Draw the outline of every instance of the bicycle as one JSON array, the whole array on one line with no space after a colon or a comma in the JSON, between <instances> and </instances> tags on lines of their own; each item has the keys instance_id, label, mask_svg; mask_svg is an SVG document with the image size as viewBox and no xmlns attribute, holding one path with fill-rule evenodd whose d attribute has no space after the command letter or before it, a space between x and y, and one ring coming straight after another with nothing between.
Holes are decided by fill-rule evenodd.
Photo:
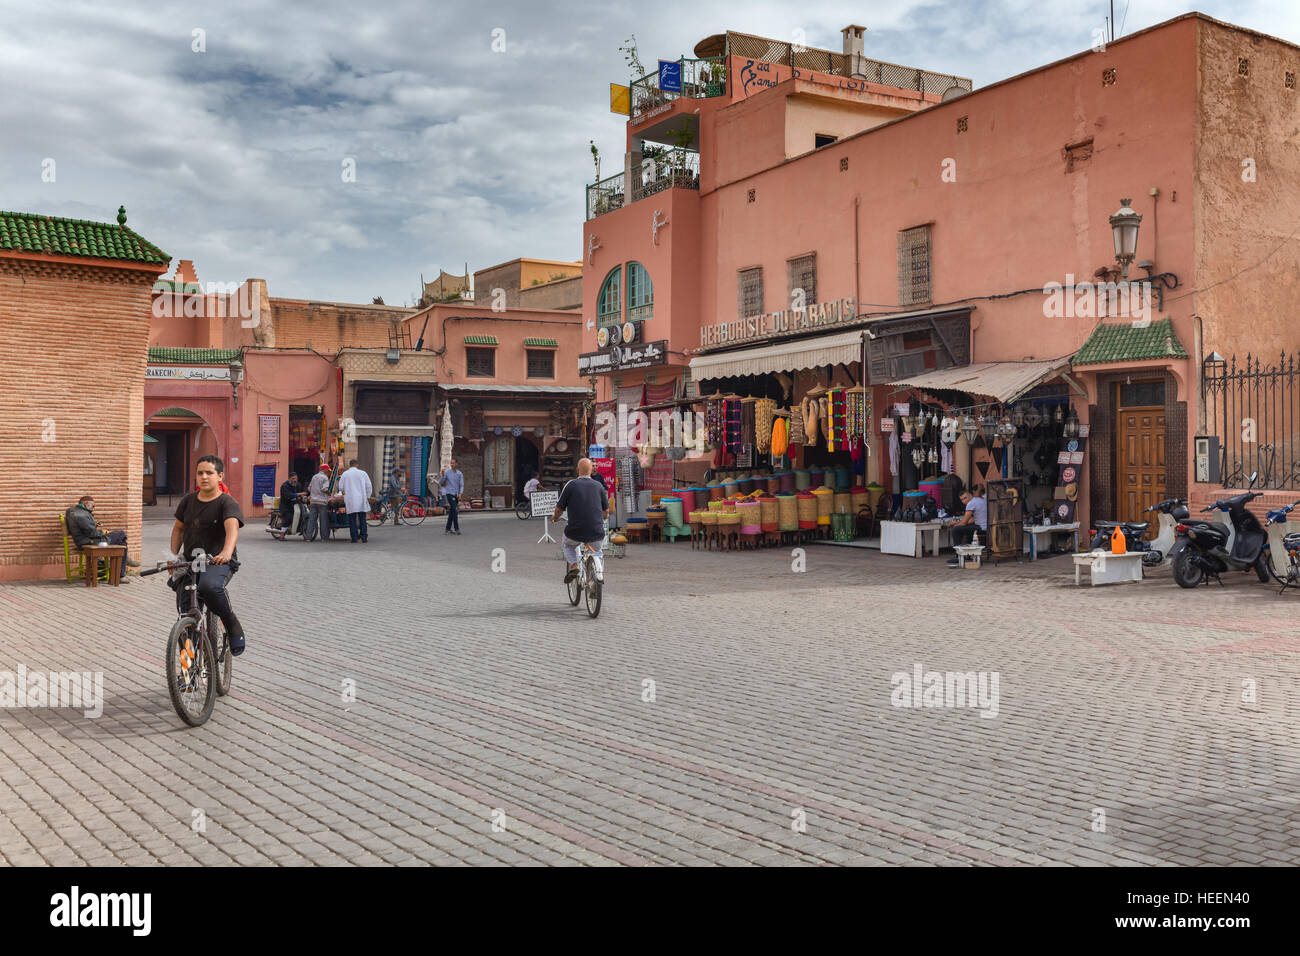
<instances>
[{"instance_id":1,"label":"bicycle","mask_svg":"<svg viewBox=\"0 0 1300 956\"><path fill-rule=\"evenodd\" d=\"M412 495L393 494L385 496L377 507L371 519L381 526L388 520L393 520L394 525L405 524L416 526L422 523L427 515L426 509L421 499Z\"/></svg>"},{"instance_id":2,"label":"bicycle","mask_svg":"<svg viewBox=\"0 0 1300 956\"><path fill-rule=\"evenodd\" d=\"M169 632L166 654L169 696L179 717L190 727L201 726L210 718L217 697L228 695L232 684L233 658L224 626L215 613L203 605L198 596L196 574L190 562L179 561L160 564L153 569L141 572L141 577L164 572L180 572L171 583L177 593L178 618ZM188 608L182 610L183 592L188 592Z\"/></svg>"},{"instance_id":3,"label":"bicycle","mask_svg":"<svg viewBox=\"0 0 1300 956\"><path fill-rule=\"evenodd\" d=\"M596 618L600 611L603 593L603 579L604 575L603 558L591 548L590 543L582 542L578 554L578 575L567 583L569 603L576 607L580 599L585 597L585 604L587 612L592 619Z\"/></svg>"}]
</instances>

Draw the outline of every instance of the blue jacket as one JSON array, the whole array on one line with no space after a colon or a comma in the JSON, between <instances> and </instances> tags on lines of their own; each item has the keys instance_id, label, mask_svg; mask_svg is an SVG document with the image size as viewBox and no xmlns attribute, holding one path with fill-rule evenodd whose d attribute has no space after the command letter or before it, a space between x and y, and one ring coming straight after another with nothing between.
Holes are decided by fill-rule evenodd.
<instances>
[{"instance_id":1,"label":"blue jacket","mask_svg":"<svg viewBox=\"0 0 1300 956\"><path fill-rule=\"evenodd\" d=\"M464 491L464 477L462 472L457 469L449 469L441 479L439 485L443 494L462 496Z\"/></svg>"}]
</instances>

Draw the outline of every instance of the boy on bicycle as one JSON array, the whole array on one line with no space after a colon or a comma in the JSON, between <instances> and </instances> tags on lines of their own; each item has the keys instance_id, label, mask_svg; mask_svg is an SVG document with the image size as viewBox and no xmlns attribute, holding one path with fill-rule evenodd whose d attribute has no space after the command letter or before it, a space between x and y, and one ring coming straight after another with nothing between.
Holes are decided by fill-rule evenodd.
<instances>
[{"instance_id":1,"label":"boy on bicycle","mask_svg":"<svg viewBox=\"0 0 1300 956\"><path fill-rule=\"evenodd\" d=\"M232 653L237 656L243 652L246 643L244 631L230 604L226 587L239 565L236 548L239 529L244 523L241 509L234 498L220 489L225 465L216 455L204 455L198 459L196 470L198 490L183 497L175 513L176 522L171 532L170 549L186 560L198 559L200 569L196 581L198 598L221 619L225 627Z\"/></svg>"},{"instance_id":2,"label":"boy on bicycle","mask_svg":"<svg viewBox=\"0 0 1300 956\"><path fill-rule=\"evenodd\" d=\"M609 513L609 499L604 486L591 477L593 465L589 458L583 458L577 463L578 477L567 482L561 492L552 520L558 520L563 512L568 511L568 520L562 536L562 549L568 565L564 579L566 584L578 576L578 548L583 543L588 543L596 555L600 556L605 535L604 523Z\"/></svg>"}]
</instances>

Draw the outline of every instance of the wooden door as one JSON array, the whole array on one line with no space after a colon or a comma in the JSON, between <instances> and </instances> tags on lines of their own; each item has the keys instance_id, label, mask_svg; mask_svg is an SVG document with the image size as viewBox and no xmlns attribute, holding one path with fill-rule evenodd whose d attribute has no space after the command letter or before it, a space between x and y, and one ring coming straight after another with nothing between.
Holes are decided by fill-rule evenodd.
<instances>
[{"instance_id":1,"label":"wooden door","mask_svg":"<svg viewBox=\"0 0 1300 956\"><path fill-rule=\"evenodd\" d=\"M1121 407L1117 410L1118 428L1117 483L1119 491L1119 521L1146 521L1152 518L1144 510L1165 497L1165 407L1155 406Z\"/></svg>"}]
</instances>

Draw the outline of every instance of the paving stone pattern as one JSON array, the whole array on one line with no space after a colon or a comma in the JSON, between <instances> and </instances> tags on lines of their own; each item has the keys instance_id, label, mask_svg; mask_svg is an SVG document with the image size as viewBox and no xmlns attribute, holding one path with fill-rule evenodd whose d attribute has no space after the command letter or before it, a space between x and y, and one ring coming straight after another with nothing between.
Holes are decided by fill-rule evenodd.
<instances>
[{"instance_id":1,"label":"paving stone pattern","mask_svg":"<svg viewBox=\"0 0 1300 956\"><path fill-rule=\"evenodd\" d=\"M106 702L98 720L69 709L0 709L0 860L7 864L946 864L1294 864L1300 861L1298 687L1300 597L1237 575L1225 587L1184 592L1161 570L1140 584L1077 589L1066 558L956 572L942 563L839 548L808 547L805 573L793 573L790 550L735 554L691 552L687 543L629 547L626 559L609 561L605 606L596 622L566 602L557 546L535 543L542 526L503 515L466 515L461 537L443 535L441 524L372 528L370 544L273 542L256 521L244 530L233 592L250 648L235 664L234 688L205 727L186 730L171 709L163 673L164 643L175 609L161 576L93 590L57 583L0 586L0 670L103 671ZM891 674L924 670L998 673L998 716L970 708L898 708L891 703ZM158 555L170 523L145 522L145 555ZM491 571L495 548L504 549L505 573ZM1257 700L1243 703L1243 681L1253 681ZM346 680L355 681L356 701L343 701ZM1105 832L1094 832L1095 810L1105 811Z\"/></svg>"}]
</instances>

